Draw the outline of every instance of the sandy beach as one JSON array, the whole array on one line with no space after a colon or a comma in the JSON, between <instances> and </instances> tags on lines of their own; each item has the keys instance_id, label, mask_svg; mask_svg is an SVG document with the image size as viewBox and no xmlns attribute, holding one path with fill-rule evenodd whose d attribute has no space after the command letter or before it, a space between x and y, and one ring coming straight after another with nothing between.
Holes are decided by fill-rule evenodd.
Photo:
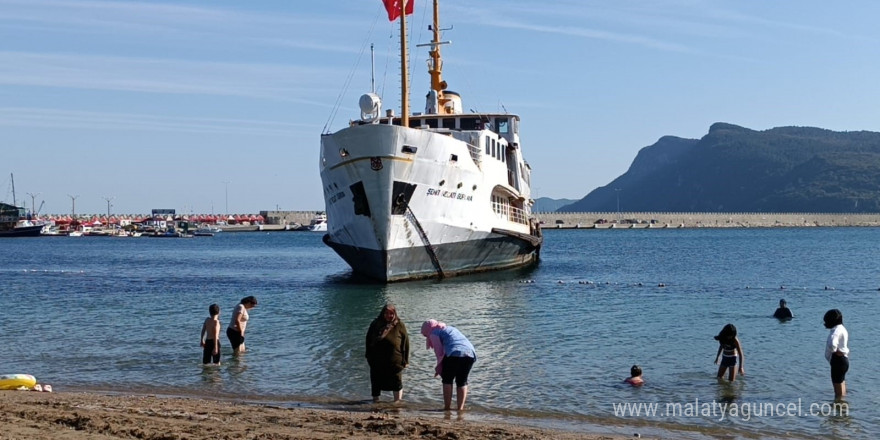
<instances>
[{"instance_id":1,"label":"sandy beach","mask_svg":"<svg viewBox=\"0 0 880 440\"><path fill-rule=\"evenodd\" d=\"M105 395L90 393L45 393L26 391L0 391L0 440L79 440L140 439L163 440L232 439L431 439L455 440L472 439L518 439L619 440L630 437L542 429L512 424L467 420L466 412L460 421L455 413L446 419L440 412L436 417L420 415L399 411L390 406L372 411L355 412L325 409L285 408L263 404L190 398L124 395Z\"/></svg>"}]
</instances>

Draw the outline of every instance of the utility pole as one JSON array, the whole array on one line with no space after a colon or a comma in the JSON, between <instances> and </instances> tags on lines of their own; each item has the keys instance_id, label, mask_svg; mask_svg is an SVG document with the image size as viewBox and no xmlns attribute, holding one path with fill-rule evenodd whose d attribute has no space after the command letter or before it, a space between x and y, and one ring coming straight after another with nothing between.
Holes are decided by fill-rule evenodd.
<instances>
[{"instance_id":1,"label":"utility pole","mask_svg":"<svg viewBox=\"0 0 880 440\"><path fill-rule=\"evenodd\" d=\"M103 197L103 198L107 203L107 221L109 222L111 210L111 201L116 198L114 197Z\"/></svg>"},{"instance_id":2,"label":"utility pole","mask_svg":"<svg viewBox=\"0 0 880 440\"><path fill-rule=\"evenodd\" d=\"M227 215L229 214L228 203L228 187L229 181L224 181L220 183L223 183L225 186L225 214Z\"/></svg>"},{"instance_id":3,"label":"utility pole","mask_svg":"<svg viewBox=\"0 0 880 440\"><path fill-rule=\"evenodd\" d=\"M72 202L72 212L71 216L75 218L75 201L79 196L80 195L73 196L68 194L68 197L71 198Z\"/></svg>"},{"instance_id":4,"label":"utility pole","mask_svg":"<svg viewBox=\"0 0 880 440\"><path fill-rule=\"evenodd\" d=\"M620 196L619 196L621 189L619 188L615 188L616 195L617 201L617 211L618 223L619 223L621 219L620 206Z\"/></svg>"},{"instance_id":5,"label":"utility pole","mask_svg":"<svg viewBox=\"0 0 880 440\"><path fill-rule=\"evenodd\" d=\"M37 194L31 193L25 193L30 196L31 196L32 200L32 208L31 212L32 216L36 216L35 198L41 194L42 193L35 193Z\"/></svg>"}]
</instances>

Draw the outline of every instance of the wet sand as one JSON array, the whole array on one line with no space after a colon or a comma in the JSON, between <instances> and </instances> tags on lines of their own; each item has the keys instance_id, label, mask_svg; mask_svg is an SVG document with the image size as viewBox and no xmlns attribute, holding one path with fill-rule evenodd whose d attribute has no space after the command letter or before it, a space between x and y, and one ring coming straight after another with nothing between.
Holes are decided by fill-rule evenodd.
<instances>
[{"instance_id":1,"label":"wet sand","mask_svg":"<svg viewBox=\"0 0 880 440\"><path fill-rule=\"evenodd\" d=\"M621 440L628 437L537 428L517 424L468 420L466 411L461 419L454 412L447 418L440 412L433 416L398 411L391 405L378 407L372 411L347 411L327 409L289 408L246 402L187 398L128 395L105 395L94 393L44 393L29 391L0 391L0 440L84 440L137 439L160 440L243 439L278 440L287 439L432 439L453 440L476 439L515 440L536 439L589 440Z\"/></svg>"}]
</instances>

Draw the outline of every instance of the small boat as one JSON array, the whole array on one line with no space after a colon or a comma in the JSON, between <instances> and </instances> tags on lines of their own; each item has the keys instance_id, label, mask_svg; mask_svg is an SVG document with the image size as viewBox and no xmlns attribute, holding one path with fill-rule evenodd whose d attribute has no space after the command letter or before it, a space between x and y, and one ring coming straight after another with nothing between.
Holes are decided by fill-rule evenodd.
<instances>
[{"instance_id":1,"label":"small boat","mask_svg":"<svg viewBox=\"0 0 880 440\"><path fill-rule=\"evenodd\" d=\"M25 219L25 208L18 207L0 202L0 237L39 237L45 225L39 224L34 224Z\"/></svg>"},{"instance_id":2,"label":"small boat","mask_svg":"<svg viewBox=\"0 0 880 440\"><path fill-rule=\"evenodd\" d=\"M313 232L327 232L327 216L323 213L319 213L311 220L309 225L304 228L307 230Z\"/></svg>"},{"instance_id":3,"label":"small boat","mask_svg":"<svg viewBox=\"0 0 880 440\"><path fill-rule=\"evenodd\" d=\"M158 230L153 233L148 237L163 238L189 238L193 237L193 234L189 234L181 231L179 231L174 228L169 228L163 231Z\"/></svg>"},{"instance_id":4,"label":"small boat","mask_svg":"<svg viewBox=\"0 0 880 440\"><path fill-rule=\"evenodd\" d=\"M218 233L222 232L222 229L216 226L206 224L202 224L200 227L195 230L192 234L194 236L213 236Z\"/></svg>"}]
</instances>

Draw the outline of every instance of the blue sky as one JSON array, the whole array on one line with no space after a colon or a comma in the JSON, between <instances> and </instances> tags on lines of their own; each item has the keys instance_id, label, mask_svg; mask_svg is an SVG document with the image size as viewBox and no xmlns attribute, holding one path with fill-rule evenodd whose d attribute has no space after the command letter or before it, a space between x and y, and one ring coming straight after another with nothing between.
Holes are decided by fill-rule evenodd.
<instances>
[{"instance_id":1,"label":"blue sky","mask_svg":"<svg viewBox=\"0 0 880 440\"><path fill-rule=\"evenodd\" d=\"M380 0L276 1L152 1L0 0L0 200L12 202L8 173L14 173L18 203L45 202L42 213L70 213L75 195L77 213L107 213L107 198L111 198L111 213L143 213L158 207L198 213L251 213L263 210L323 210L318 163L319 138L326 125L335 131L358 116L357 99L370 88L370 42L375 45L376 84L387 108L399 109L397 24L388 22ZM638 151L666 134L699 139L713 122L727 122L759 130L788 125L813 126L842 131L880 131L880 26L880 2L643 0L482 0L478 2L441 1L441 23L453 45L443 46L445 80L463 97L465 109L519 113L524 152L533 169L534 197L580 198L625 172ZM412 50L412 110L421 112L429 82L425 48ZM411 40L416 43L429 41L430 1L416 0Z\"/></svg>"}]
</instances>

